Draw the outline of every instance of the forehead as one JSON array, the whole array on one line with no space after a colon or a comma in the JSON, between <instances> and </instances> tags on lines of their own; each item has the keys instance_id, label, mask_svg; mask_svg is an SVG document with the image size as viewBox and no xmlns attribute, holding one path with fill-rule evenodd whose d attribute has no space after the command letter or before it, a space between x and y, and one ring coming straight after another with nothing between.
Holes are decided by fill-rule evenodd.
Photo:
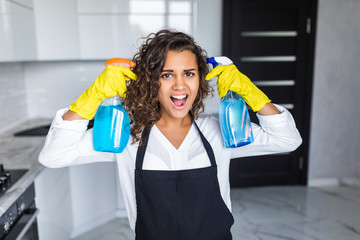
<instances>
[{"instance_id":1,"label":"forehead","mask_svg":"<svg viewBox=\"0 0 360 240\"><path fill-rule=\"evenodd\" d=\"M165 61L164 68L171 67L189 67L196 68L196 70L198 66L197 65L196 55L192 52L188 50L180 51L173 51L171 50L167 52L167 53Z\"/></svg>"}]
</instances>

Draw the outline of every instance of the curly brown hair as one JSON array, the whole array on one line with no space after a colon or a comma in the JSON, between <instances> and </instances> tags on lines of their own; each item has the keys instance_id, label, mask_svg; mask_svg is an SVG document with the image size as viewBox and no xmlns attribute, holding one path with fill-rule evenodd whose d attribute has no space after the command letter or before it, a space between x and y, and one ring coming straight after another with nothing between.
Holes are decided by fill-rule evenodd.
<instances>
[{"instance_id":1,"label":"curly brown hair","mask_svg":"<svg viewBox=\"0 0 360 240\"><path fill-rule=\"evenodd\" d=\"M129 115L132 124L130 132L133 138L133 143L139 142L139 144L142 144L141 134L144 128L151 128L160 118L160 107L158 97L158 93L160 86L159 78L164 66L166 56L169 50L179 52L188 50L195 54L197 60L199 76L199 89L196 98L190 111L192 117L197 119L200 113L204 111L204 107L203 100L210 94L212 94L213 90L205 77L209 70L206 61L206 52L194 41L193 37L185 33L167 29L163 29L156 33L152 33L145 38L146 39L133 58L135 65L133 71L137 76L137 80L129 83L126 94L126 97L123 102L124 107Z\"/></svg>"}]
</instances>

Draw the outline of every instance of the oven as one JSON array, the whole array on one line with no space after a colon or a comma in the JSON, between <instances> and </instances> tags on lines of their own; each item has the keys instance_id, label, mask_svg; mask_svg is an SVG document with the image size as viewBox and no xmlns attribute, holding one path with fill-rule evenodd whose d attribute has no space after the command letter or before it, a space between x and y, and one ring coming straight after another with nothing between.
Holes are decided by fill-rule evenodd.
<instances>
[{"instance_id":1,"label":"oven","mask_svg":"<svg viewBox=\"0 0 360 240\"><path fill-rule=\"evenodd\" d=\"M23 193L16 199L12 202L9 208L1 215L0 220L0 240L38 240L38 231L36 217L38 213L35 203L35 191L34 182L31 185L27 187ZM1 163L0 170L1 174L0 179L0 197L6 198L6 191L19 179L25 174L27 170L16 170L4 171L2 164Z\"/></svg>"}]
</instances>

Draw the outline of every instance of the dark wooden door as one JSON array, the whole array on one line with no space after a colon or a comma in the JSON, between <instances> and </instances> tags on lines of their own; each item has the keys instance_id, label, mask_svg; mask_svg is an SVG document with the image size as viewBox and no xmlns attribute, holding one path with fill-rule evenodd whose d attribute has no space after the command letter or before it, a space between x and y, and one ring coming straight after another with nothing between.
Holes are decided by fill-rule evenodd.
<instances>
[{"instance_id":1,"label":"dark wooden door","mask_svg":"<svg viewBox=\"0 0 360 240\"><path fill-rule=\"evenodd\" d=\"M303 138L303 143L299 149L292 153L235 159L231 160L230 177L231 187L239 187L273 185L286 185L307 184L307 172L310 113L313 70L313 62L315 38L315 25L317 0L223 0L223 55L230 57L239 70L249 77L258 87L266 93L273 102L284 106L292 113L298 128ZM255 114L251 113L251 120L257 122Z\"/></svg>"}]
</instances>

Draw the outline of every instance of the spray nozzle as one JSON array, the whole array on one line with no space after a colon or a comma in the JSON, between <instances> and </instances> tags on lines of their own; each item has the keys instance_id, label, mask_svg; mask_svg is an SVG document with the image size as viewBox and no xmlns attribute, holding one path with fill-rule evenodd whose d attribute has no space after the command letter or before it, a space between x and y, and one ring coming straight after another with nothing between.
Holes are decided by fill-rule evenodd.
<instances>
[{"instance_id":1,"label":"spray nozzle","mask_svg":"<svg viewBox=\"0 0 360 240\"><path fill-rule=\"evenodd\" d=\"M219 65L230 65L234 63L227 57L223 56L218 56L220 57L211 57L206 59L206 61L208 64L212 64L213 68L214 68Z\"/></svg>"},{"instance_id":2,"label":"spray nozzle","mask_svg":"<svg viewBox=\"0 0 360 240\"><path fill-rule=\"evenodd\" d=\"M132 61L127 59L121 58L114 58L110 59L105 62L105 66L110 65L115 65L122 66L130 68L133 68L135 65L136 64Z\"/></svg>"},{"instance_id":3,"label":"spray nozzle","mask_svg":"<svg viewBox=\"0 0 360 240\"><path fill-rule=\"evenodd\" d=\"M207 58L206 61L207 64L212 64L213 68L214 68L220 64L217 62L216 63L215 57L209 57L211 58Z\"/></svg>"}]
</instances>

